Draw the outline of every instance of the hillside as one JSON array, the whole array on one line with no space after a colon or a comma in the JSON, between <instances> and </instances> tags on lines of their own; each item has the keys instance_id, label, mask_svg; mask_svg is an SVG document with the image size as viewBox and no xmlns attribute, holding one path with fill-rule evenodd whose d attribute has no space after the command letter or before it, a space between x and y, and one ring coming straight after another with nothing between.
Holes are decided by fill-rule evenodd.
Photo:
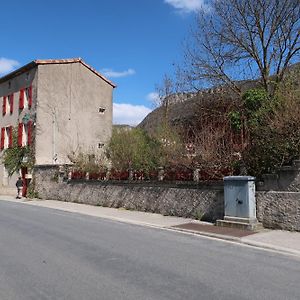
<instances>
[{"instance_id":1,"label":"hillside","mask_svg":"<svg viewBox=\"0 0 300 300\"><path fill-rule=\"evenodd\" d=\"M192 94L188 97L182 93L182 95L170 96L172 98L167 108L165 107L158 107L145 117L143 121L137 126L144 129L148 132L152 134L161 123L161 121L167 116L168 123L174 126L180 126L184 125L185 127L193 124L198 117L199 109L207 108L208 109L216 109L221 106L227 106L238 105L239 96L231 91L222 87L215 87L217 88L203 90ZM240 88L244 91L250 88L253 88L257 86L257 82L251 81L240 82Z\"/></svg>"},{"instance_id":2,"label":"hillside","mask_svg":"<svg viewBox=\"0 0 300 300\"><path fill-rule=\"evenodd\" d=\"M168 107L158 107L145 117L143 121L137 126L144 129L149 133L153 133L165 117L171 126L184 126L185 128L194 124L199 116L199 110L204 110L206 109L211 111L220 109L224 110L225 107L239 106L240 102L240 96L227 88L220 86L212 89L208 89L197 92L199 93L183 94L171 95ZM293 78L294 88L299 89L300 83L300 63L296 64L292 65L287 73L286 80L289 78ZM254 88L260 87L259 81L251 80L247 81L242 81L238 83L238 85L242 92Z\"/></svg>"}]
</instances>

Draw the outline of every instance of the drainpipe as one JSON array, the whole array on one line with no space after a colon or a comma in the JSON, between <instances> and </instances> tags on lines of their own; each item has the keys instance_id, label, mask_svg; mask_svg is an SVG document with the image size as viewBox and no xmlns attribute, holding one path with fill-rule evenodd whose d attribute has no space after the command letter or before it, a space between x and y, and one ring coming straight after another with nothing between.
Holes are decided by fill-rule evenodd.
<instances>
[{"instance_id":1,"label":"drainpipe","mask_svg":"<svg viewBox=\"0 0 300 300\"><path fill-rule=\"evenodd\" d=\"M52 141L52 160L53 164L56 164L57 159L56 146L56 114L57 113L53 112L53 122L52 120L53 127L52 125L53 133L52 131L53 136Z\"/></svg>"}]
</instances>

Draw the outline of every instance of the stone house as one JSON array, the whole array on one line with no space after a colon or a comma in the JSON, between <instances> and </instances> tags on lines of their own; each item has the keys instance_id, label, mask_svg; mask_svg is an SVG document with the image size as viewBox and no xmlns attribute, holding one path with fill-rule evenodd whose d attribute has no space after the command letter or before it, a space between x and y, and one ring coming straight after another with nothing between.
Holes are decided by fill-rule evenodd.
<instances>
[{"instance_id":1,"label":"stone house","mask_svg":"<svg viewBox=\"0 0 300 300\"><path fill-rule=\"evenodd\" d=\"M17 133L18 147L33 147L35 165L70 164L69 156L80 152L89 153L101 152L111 137L112 129L112 96L115 85L81 59L49 60L36 60L0 78L0 103L2 103L2 110L0 118L1 138L0 149L1 157L6 148L13 147L13 132ZM4 192L8 192L10 188L14 188L16 179L19 173L9 177L2 161L0 167L0 189ZM23 178L31 178L26 167L19 171Z\"/></svg>"}]
</instances>

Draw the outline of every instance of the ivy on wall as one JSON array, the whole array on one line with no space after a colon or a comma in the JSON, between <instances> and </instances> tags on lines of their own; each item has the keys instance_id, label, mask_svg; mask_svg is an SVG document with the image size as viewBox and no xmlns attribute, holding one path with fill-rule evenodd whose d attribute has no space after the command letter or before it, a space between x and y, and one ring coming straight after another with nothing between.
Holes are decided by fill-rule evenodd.
<instances>
[{"instance_id":1,"label":"ivy on wall","mask_svg":"<svg viewBox=\"0 0 300 300\"><path fill-rule=\"evenodd\" d=\"M7 170L9 176L11 176L16 172L17 172L23 167L32 168L34 164L34 158L33 147L29 147L29 146L22 147L18 146L18 130L17 128L13 128L12 139L12 147L5 149L3 153L2 160L4 165Z\"/></svg>"}]
</instances>

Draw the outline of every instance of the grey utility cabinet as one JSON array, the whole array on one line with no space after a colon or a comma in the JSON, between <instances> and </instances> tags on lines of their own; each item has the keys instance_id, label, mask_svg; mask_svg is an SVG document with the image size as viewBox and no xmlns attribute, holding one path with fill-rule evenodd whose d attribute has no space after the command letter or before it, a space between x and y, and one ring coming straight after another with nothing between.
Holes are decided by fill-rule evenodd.
<instances>
[{"instance_id":1,"label":"grey utility cabinet","mask_svg":"<svg viewBox=\"0 0 300 300\"><path fill-rule=\"evenodd\" d=\"M250 220L256 220L256 211L255 188L255 177L247 176L228 176L224 178L224 193L225 215L226 217L241 218L246 218Z\"/></svg>"}]
</instances>

